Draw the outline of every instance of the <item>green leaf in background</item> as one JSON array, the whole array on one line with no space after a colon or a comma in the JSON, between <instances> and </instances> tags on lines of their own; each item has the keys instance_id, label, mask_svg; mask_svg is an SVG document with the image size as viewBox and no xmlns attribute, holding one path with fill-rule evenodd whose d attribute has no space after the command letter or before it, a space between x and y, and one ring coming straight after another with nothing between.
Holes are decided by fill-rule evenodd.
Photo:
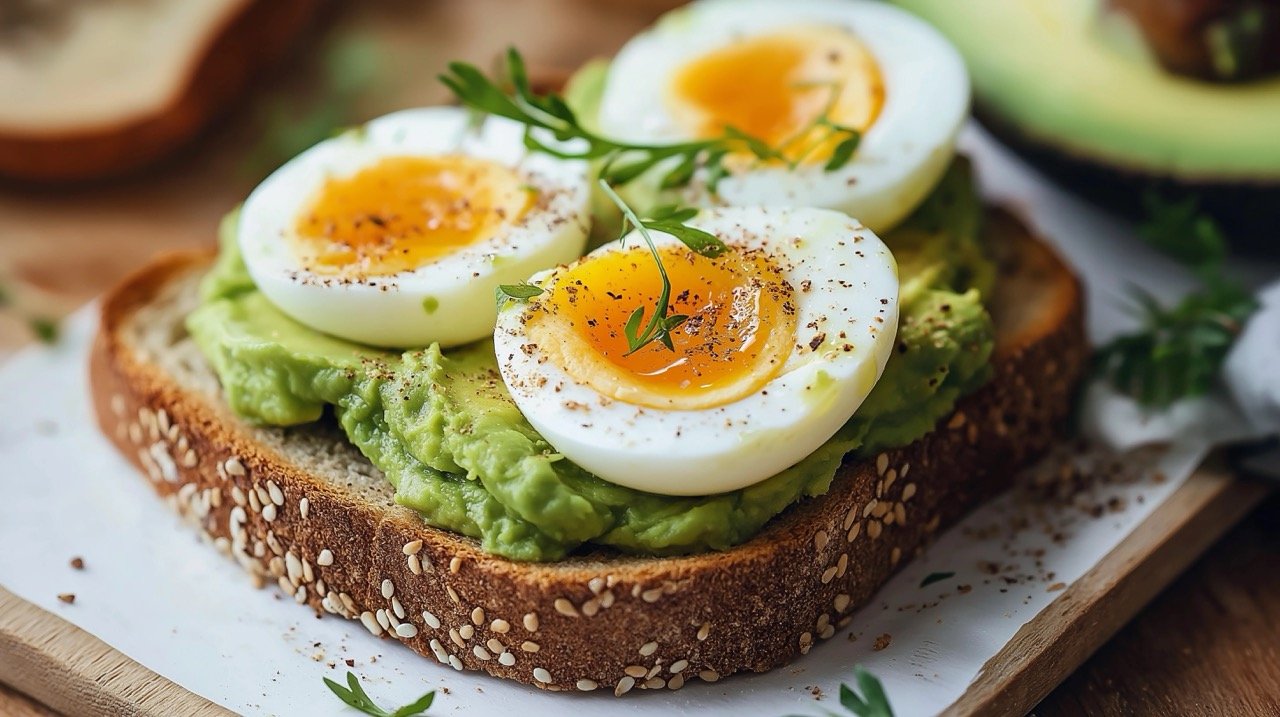
<instances>
[{"instance_id":1,"label":"green leaf in background","mask_svg":"<svg viewBox=\"0 0 1280 717\"><path fill-rule=\"evenodd\" d=\"M370 38L356 33L345 33L335 37L323 47L316 90L305 97L275 97L261 108L263 127L258 142L250 151L246 160L246 171L257 178L319 142L331 137L352 126L358 119L359 101L374 92L384 78L385 59L377 43Z\"/></svg>"},{"instance_id":2,"label":"green leaf in background","mask_svg":"<svg viewBox=\"0 0 1280 717\"><path fill-rule=\"evenodd\" d=\"M1166 200L1153 192L1148 192L1143 199L1148 218L1139 228L1139 235L1152 246L1182 263L1194 268L1211 269L1220 266L1227 256L1227 245L1224 235L1211 217L1200 212L1198 199L1190 197L1180 202Z\"/></svg>"},{"instance_id":3,"label":"green leaf in background","mask_svg":"<svg viewBox=\"0 0 1280 717\"><path fill-rule=\"evenodd\" d=\"M1155 247L1191 268L1201 279L1202 287L1171 307L1165 307L1155 297L1138 289L1133 289L1134 309L1141 319L1140 329L1118 337L1099 349L1094 358L1095 371L1109 380L1115 388L1150 408L1164 408L1178 400L1205 394L1215 386L1223 363L1241 329L1258 306L1248 287L1230 279L1223 268L1227 253L1226 237L1211 217L1200 212L1195 198L1179 202L1167 202L1152 194L1145 198L1150 217L1139 229L1140 235Z\"/></svg>"},{"instance_id":4,"label":"green leaf in background","mask_svg":"<svg viewBox=\"0 0 1280 717\"><path fill-rule=\"evenodd\" d=\"M59 324L54 320L46 317L34 317L29 320L29 325L36 338L45 344L53 344L57 342L60 334Z\"/></svg>"}]
</instances>

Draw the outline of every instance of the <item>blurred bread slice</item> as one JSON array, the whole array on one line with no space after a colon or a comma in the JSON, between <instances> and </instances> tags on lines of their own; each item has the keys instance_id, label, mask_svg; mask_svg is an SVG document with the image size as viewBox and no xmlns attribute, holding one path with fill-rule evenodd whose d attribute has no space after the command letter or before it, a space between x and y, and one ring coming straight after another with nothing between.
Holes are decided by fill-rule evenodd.
<instances>
[{"instance_id":1,"label":"blurred bread slice","mask_svg":"<svg viewBox=\"0 0 1280 717\"><path fill-rule=\"evenodd\" d=\"M0 13L0 174L11 179L48 183L90 180L128 172L161 158L188 141L222 114L262 69L280 59L306 25L321 0L3 0L15 3Z\"/></svg>"}]
</instances>

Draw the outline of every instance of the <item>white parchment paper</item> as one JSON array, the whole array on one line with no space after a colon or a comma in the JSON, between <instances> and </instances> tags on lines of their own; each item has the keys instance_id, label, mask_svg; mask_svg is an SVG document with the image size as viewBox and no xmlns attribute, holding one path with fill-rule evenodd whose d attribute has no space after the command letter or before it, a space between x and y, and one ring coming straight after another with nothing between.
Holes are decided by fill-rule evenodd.
<instances>
[{"instance_id":1,"label":"white parchment paper","mask_svg":"<svg viewBox=\"0 0 1280 717\"><path fill-rule=\"evenodd\" d=\"M373 697L388 707L407 702L430 688L440 690L431 714L551 716L573 710L592 715L749 715L818 714L837 708L838 687L860 663L880 677L899 716L934 714L959 698L983 665L1023 625L1116 545L1187 477L1209 449L1205 441L1182 441L1168 452L1143 454L1148 477L1102 484L1075 503L1037 505L1033 522L1013 529L1028 512L1019 495L1009 494L978 510L902 571L848 626L792 665L760 676L737 676L712 684L692 681L679 691L636 692L617 700L605 691L583 694L551 693L436 664L388 640L373 639L359 624L328 616L321 620L270 588L256 591L240 568L197 539L97 433L89 413L84 362L94 325L88 308L71 321L59 346L23 351L0 369L0 466L4 466L0 515L0 586L88 630L149 668L232 710L251 715L354 715L323 688L321 676L341 678L350 659ZM1174 296L1191 284L1178 267L1131 239L1131 229L1060 192L997 147L978 130L969 129L962 142L976 160L987 195L1010 203L1060 246L1087 284L1089 332L1099 340L1125 327L1126 317L1117 309L1126 283L1142 284L1159 296ZM72 556L82 556L87 566L78 572L67 565ZM931 573L954 574L921 588ZM74 605L58 601L59 593L75 593Z\"/></svg>"}]
</instances>

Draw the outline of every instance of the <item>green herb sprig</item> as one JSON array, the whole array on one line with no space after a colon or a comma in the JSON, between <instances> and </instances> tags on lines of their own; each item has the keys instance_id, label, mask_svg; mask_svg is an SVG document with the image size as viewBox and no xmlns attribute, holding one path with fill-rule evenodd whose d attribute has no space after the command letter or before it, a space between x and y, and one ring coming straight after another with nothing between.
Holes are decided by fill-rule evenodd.
<instances>
[{"instance_id":1,"label":"green herb sprig","mask_svg":"<svg viewBox=\"0 0 1280 717\"><path fill-rule=\"evenodd\" d=\"M334 694L347 705L371 717L413 717L424 714L434 701L435 691L429 692L413 702L391 711L386 710L376 705L367 694L354 673L349 671L347 675L347 688L326 677L322 680Z\"/></svg>"},{"instance_id":2,"label":"green herb sprig","mask_svg":"<svg viewBox=\"0 0 1280 717\"><path fill-rule=\"evenodd\" d=\"M839 701L846 711L856 717L894 717L882 684L875 676L860 666L854 668L855 686L851 687L843 682L840 686ZM828 710L826 714L832 717L838 717Z\"/></svg>"},{"instance_id":3,"label":"green herb sprig","mask_svg":"<svg viewBox=\"0 0 1280 717\"><path fill-rule=\"evenodd\" d=\"M540 287L530 283L526 283L498 285L495 290L495 297L500 310L506 302L511 300L524 301L542 294L546 291Z\"/></svg>"},{"instance_id":4,"label":"green herb sprig","mask_svg":"<svg viewBox=\"0 0 1280 717\"><path fill-rule=\"evenodd\" d=\"M686 225L687 221L697 214L696 209L667 206L657 208L647 219L640 219L603 177L599 182L601 189L617 205L623 216L622 236L626 235L630 228L635 228L641 236L657 266L662 284L660 295L649 318L645 321L645 308L641 305L632 312L623 329L628 343L628 356L655 342L662 343L668 350L675 351L671 333L688 319L688 315L670 315L671 284L661 257L650 231L662 231L673 236L694 252L708 258L718 257L728 249L714 234Z\"/></svg>"},{"instance_id":5,"label":"green herb sprig","mask_svg":"<svg viewBox=\"0 0 1280 717\"><path fill-rule=\"evenodd\" d=\"M823 169L827 171L837 170L850 162L862 135L857 129L834 122L830 116L840 89L832 84L832 97L826 109L803 130L777 147L732 126L726 126L717 136L702 140L665 144L634 143L608 138L586 128L561 96L555 93L539 95L532 90L523 58L513 47L506 54L505 74L494 81L473 65L461 62L450 63L447 72L439 76L440 81L452 90L461 104L473 110L514 120L525 126L524 143L526 148L566 159L603 160L600 177L615 188L634 180L660 164L671 162L658 181L662 189L669 189L688 185L699 168L705 168L707 187L713 191L720 180L729 173L724 161L731 153L747 151L759 162L778 161L793 169L824 143L839 139ZM820 131L820 138L795 157L789 157L785 151L816 129ZM577 141L582 147L551 146L536 135L539 130L548 132L559 142Z\"/></svg>"},{"instance_id":6,"label":"green herb sprig","mask_svg":"<svg viewBox=\"0 0 1280 717\"><path fill-rule=\"evenodd\" d=\"M646 307L638 306L630 315L624 327L624 334L628 342L628 356L655 342L660 343L668 349L675 351L671 333L687 320L687 315L670 315L671 283L661 256L650 232L659 231L670 234L691 250L704 257L715 258L727 251L726 245L713 234L685 224L697 214L697 209L665 205L657 208L645 218L640 218L604 179L599 179L601 190L613 201L623 215L620 240L633 228L641 235L658 269L662 284L660 295L646 322ZM527 283L499 285L494 291L499 310L509 301L524 301L546 293L544 288Z\"/></svg>"},{"instance_id":7,"label":"green herb sprig","mask_svg":"<svg viewBox=\"0 0 1280 717\"><path fill-rule=\"evenodd\" d=\"M1134 305L1143 322L1140 330L1117 337L1097 351L1094 368L1119 390L1150 408L1163 408L1180 399L1206 394L1214 385L1228 352L1249 317L1259 305L1246 287L1226 276L1224 266L1227 255L1226 239L1212 218L1200 212L1195 198L1180 202L1167 202L1152 194L1145 197L1149 218L1140 229L1140 235L1151 245L1194 269L1203 287L1167 308L1147 292L1133 288Z\"/></svg>"},{"instance_id":8,"label":"green herb sprig","mask_svg":"<svg viewBox=\"0 0 1280 717\"><path fill-rule=\"evenodd\" d=\"M856 666L854 671L857 690L842 683L840 689L840 703L847 710L858 717L894 717L882 684L876 677L860 666Z\"/></svg>"}]
</instances>

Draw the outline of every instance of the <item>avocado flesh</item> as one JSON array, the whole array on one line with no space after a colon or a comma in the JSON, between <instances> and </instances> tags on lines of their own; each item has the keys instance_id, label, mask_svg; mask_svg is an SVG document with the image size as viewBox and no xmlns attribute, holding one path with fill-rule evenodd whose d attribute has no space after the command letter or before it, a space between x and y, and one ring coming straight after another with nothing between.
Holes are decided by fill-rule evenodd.
<instances>
[{"instance_id":1,"label":"avocado flesh","mask_svg":"<svg viewBox=\"0 0 1280 717\"><path fill-rule=\"evenodd\" d=\"M893 0L933 24L956 45L966 60L980 109L1030 142L1049 146L1068 156L1139 174L1176 179L1184 183L1272 184L1280 182L1280 78L1274 77L1245 84L1215 85L1173 75L1161 68L1143 45L1135 27L1125 27L1125 20L1104 10L1105 0Z\"/></svg>"},{"instance_id":2,"label":"avocado flesh","mask_svg":"<svg viewBox=\"0 0 1280 717\"><path fill-rule=\"evenodd\" d=\"M981 242L981 209L966 162L958 159L932 194L906 222L883 238L898 258L901 281L898 346L876 386L851 420L819 449L784 472L742 490L704 497L671 497L642 492L608 483L565 460L528 424L505 390L489 340L443 351L435 346L399 353L373 349L322 335L285 317L253 285L236 250L234 214L223 222L220 257L202 285L202 305L187 318L188 330L218 374L229 406L251 423L291 426L315 421L330 409L347 436L396 488L396 501L418 511L429 524L477 538L486 551L517 560L556 560L585 544L607 546L630 553L665 555L724 549L749 539L772 518L800 499L825 494L847 454L867 455L917 440L953 409L956 401L988 380L995 331L981 297L990 290L996 271Z\"/></svg>"}]
</instances>

